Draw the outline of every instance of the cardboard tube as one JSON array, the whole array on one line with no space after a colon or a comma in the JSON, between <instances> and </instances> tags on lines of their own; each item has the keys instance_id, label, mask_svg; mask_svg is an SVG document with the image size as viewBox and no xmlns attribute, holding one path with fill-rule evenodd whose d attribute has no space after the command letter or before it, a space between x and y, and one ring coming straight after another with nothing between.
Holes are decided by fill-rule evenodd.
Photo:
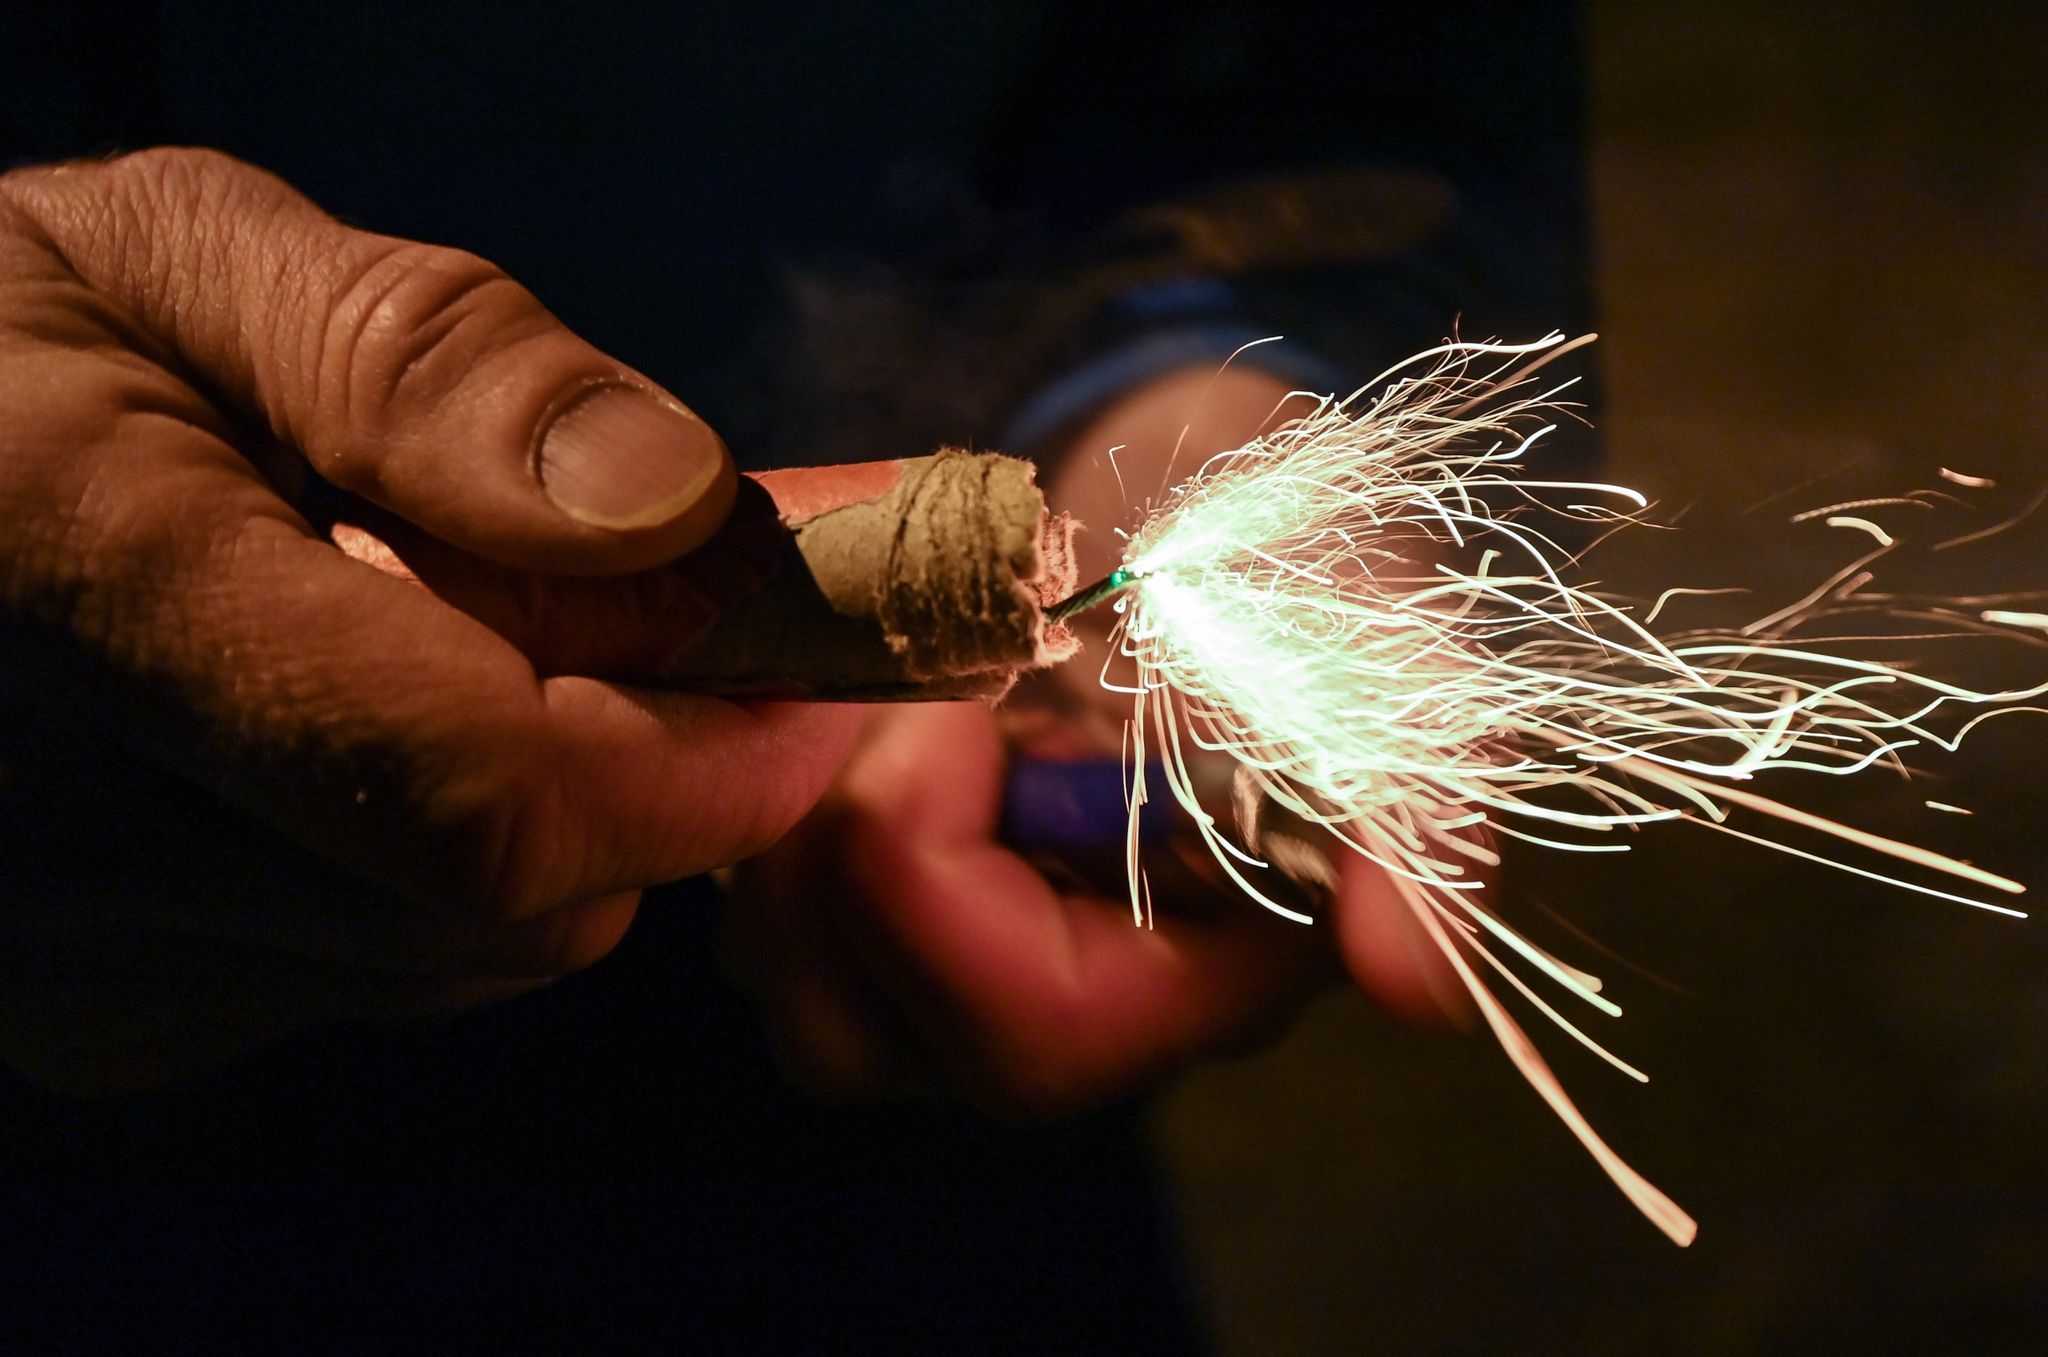
<instances>
[{"instance_id":1,"label":"cardboard tube","mask_svg":"<svg viewBox=\"0 0 2048 1357\"><path fill-rule=\"evenodd\" d=\"M1078 647L1074 637L1042 611L1074 586L1070 519L1048 516L1030 463L1007 457L947 450L930 457L764 473L742 478L732 518L702 549L667 565L626 578L537 576L482 562L365 505L330 527L334 544L356 560L425 588L513 642L543 675L574 673L715 694L844 701L928 700L1001 696L1022 672L1064 660Z\"/></svg>"},{"instance_id":2,"label":"cardboard tube","mask_svg":"<svg viewBox=\"0 0 2048 1357\"><path fill-rule=\"evenodd\" d=\"M1070 520L1048 516L1030 463L1005 456L944 450L932 456L895 461L761 473L749 479L767 493L789 535L771 583L734 607L665 663L656 680L667 686L714 693L838 700L922 700L1003 694L1021 673L1071 656L1078 643L1042 612L1074 586Z\"/></svg>"}]
</instances>

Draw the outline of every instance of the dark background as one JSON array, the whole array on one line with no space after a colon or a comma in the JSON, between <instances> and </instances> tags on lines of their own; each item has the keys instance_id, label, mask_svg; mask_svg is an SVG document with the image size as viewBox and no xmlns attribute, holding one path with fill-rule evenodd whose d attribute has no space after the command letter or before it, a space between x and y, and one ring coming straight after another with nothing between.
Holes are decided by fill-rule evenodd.
<instances>
[{"instance_id":1,"label":"dark background","mask_svg":"<svg viewBox=\"0 0 2048 1357\"><path fill-rule=\"evenodd\" d=\"M1701 1219L1699 1242L1678 1252L1639 1222L1481 1040L1395 1035L1361 1004L1332 1001L1269 1057L1195 1078L1170 1097L1159 1136L1227 1344L1233 1352L2030 1353L2048 1349L2048 955L2039 919L2021 924L1868 884L1708 835L1644 835L1636 854L1607 860L1524 854L1507 876L1535 937L1600 970L1627 1014L1609 1032L1654 1082L1638 1088L1567 1045L1554 1046L1558 1071L1617 1149ZM1590 562L1590 575L1638 595L1678 582L1748 585L1789 600L1844 561L1854 535L1786 522L1798 509L1937 484L1941 465L2000 479L1978 522L2024 506L2048 479L2048 121L2027 67L2048 44L2041 20L1996 6L1612 4L1586 6L1587 159L1604 390L1597 411L1611 476L1653 495L1686 529L1619 537ZM1985 864L2042 888L2047 720L2017 716L1981 729L1959 758L1926 750L1921 781L1783 785L1803 803ZM1892 582L1957 592L2043 587L2048 526L2039 518L1981 547L1910 559ZM1920 656L1979 682L2039 682L2039 654ZM1683 993L1601 957L1532 908L1539 901ZM1929 796L1975 808L1974 820L1926 811Z\"/></svg>"},{"instance_id":2,"label":"dark background","mask_svg":"<svg viewBox=\"0 0 2048 1357\"><path fill-rule=\"evenodd\" d=\"M11 163L179 140L220 146L274 169L350 221L477 250L520 277L577 329L679 392L757 461L995 438L1014 403L1094 348L1150 326L1228 317L1288 329L1342 364L1383 363L1442 335L1603 327L1601 415L1613 474L1689 511L1690 527L1603 555L1603 578L1644 593L1682 577L1797 594L1839 560L1839 544L1782 522L1793 507L1931 483L1938 464L1995 476L2017 501L2042 481L2044 136L2024 72L2044 36L1991 13L1726 9L1710 19L1659 6L1380 8L1335 14L1221 3L1084 8L907 4L872 13L808 3L749 7L109 6L0 11L0 155ZM88 1107L0 1089L0 1346L188 1350L205 1337L313 1351L399 1336L415 1348L1166 1351L2034 1351L2048 1335L2044 949L2035 926L1973 915L1720 842L1660 836L1625 861L1518 861L1514 907L1547 946L1580 948L1538 909L1546 905L1659 978L1604 966L1629 1014L1616 1040L1658 1082L1638 1090L1562 1053L1559 1069L1615 1144L1703 1220L1700 1244L1681 1254L1635 1219L1483 1038L1404 1034L1354 1000L1331 1000L1272 1053L1191 1077L1162 1100L1035 1132L943 1108L827 1114L781 1087L715 962L713 893L692 882L648 910L618 956L550 992L449 1024L317 1033L175 1092ZM1183 313L1119 314L1099 282L1129 265L1117 215L1243 177L1334 171L1416 175L1455 206L1436 227L1304 268L1250 267ZM1812 788L1820 805L2036 881L2042 722L1989 729L1935 788ZM1946 570L1945 588L2042 584L2026 529ZM881 373L830 362L848 313L885 296ZM980 333L978 372L947 371L930 355ZM1981 808L1967 823L1919 810L1924 795ZM1752 506L1816 475L1813 493Z\"/></svg>"}]
</instances>

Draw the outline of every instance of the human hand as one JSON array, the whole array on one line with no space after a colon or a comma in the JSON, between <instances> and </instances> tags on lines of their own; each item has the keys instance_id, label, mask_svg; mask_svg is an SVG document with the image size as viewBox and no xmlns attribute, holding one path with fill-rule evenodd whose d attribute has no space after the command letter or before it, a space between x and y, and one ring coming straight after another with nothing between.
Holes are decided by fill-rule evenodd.
<instances>
[{"instance_id":1,"label":"human hand","mask_svg":"<svg viewBox=\"0 0 2048 1357\"><path fill-rule=\"evenodd\" d=\"M1006 1115L1044 1115L1078 1109L1204 1053L1260 1034L1336 973L1322 937L1255 908L1162 918L1154 930L1136 927L1127 900L1055 884L997 835L1007 751L995 715L979 702L879 709L864 741L822 805L773 850L741 869L727 931L738 976L763 1000L776 1045L798 1080L835 1099L901 1095L947 1085Z\"/></svg>"},{"instance_id":2,"label":"human hand","mask_svg":"<svg viewBox=\"0 0 2048 1357\"><path fill-rule=\"evenodd\" d=\"M739 859L768 845L813 802L849 748L855 721L841 709L737 704L598 682L605 655L682 642L716 615L720 590L747 588L746 565L709 553L668 565L706 541L732 507L737 477L717 436L670 396L569 333L520 287L474 256L345 229L276 179L212 152L163 151L0 177L0 847L0 1057L37 1079L85 1091L137 1087L196 1068L318 1016L443 1008L528 988L602 957L631 921L641 888ZM311 488L383 538L459 568L473 616L338 551L307 516Z\"/></svg>"},{"instance_id":3,"label":"human hand","mask_svg":"<svg viewBox=\"0 0 2048 1357\"><path fill-rule=\"evenodd\" d=\"M1089 652L1036 682L1020 703L1037 711L1006 721L973 704L882 712L820 808L767 856L746 866L728 919L736 967L763 1000L778 1045L797 1076L832 1096L859 1097L918 1088L941 1078L1005 1113L1064 1112L1121 1091L1196 1057L1268 1032L1345 971L1390 1009L1411 1021L1440 1023L1463 1013L1453 976L1382 872L1354 852L1334 851L1325 928L1290 923L1178 866L1171 847L1151 855L1157 927L1137 928L1121 881L1051 880L999 837L1006 752L1002 724L1033 753L1116 752L1128 702L1099 687L1107 627L1097 623ZM1260 372L1238 368L1173 374L1109 407L1072 441L1077 453L1115 448L1120 477L1095 458L1069 457L1050 474L1049 498L1090 528L1076 543L1082 580L1108 573L1122 551L1109 529L1212 453L1237 446L1289 414L1286 385ZM1122 820L1104 830L1122 843Z\"/></svg>"}]
</instances>

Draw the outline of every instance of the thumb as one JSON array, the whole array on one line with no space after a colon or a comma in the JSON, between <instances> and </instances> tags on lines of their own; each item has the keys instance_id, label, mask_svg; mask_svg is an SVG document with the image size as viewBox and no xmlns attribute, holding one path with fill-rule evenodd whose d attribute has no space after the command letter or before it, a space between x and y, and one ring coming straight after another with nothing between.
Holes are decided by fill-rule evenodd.
<instances>
[{"instance_id":1,"label":"thumb","mask_svg":"<svg viewBox=\"0 0 2048 1357\"><path fill-rule=\"evenodd\" d=\"M552 573L615 574L659 565L703 543L733 503L737 475L718 435L678 400L568 331L535 298L493 266L469 254L356 231L340 224L273 176L213 151L157 150L98 165L67 166L9 176L0 190L38 225L84 281L131 316L186 369L306 459L319 475L463 549L509 566Z\"/></svg>"}]
</instances>

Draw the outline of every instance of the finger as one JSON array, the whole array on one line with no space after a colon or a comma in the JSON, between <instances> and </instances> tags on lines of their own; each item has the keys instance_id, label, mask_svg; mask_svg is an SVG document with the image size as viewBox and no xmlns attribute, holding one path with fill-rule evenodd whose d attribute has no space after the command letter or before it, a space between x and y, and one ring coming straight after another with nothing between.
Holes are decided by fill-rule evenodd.
<instances>
[{"instance_id":1,"label":"finger","mask_svg":"<svg viewBox=\"0 0 2048 1357\"><path fill-rule=\"evenodd\" d=\"M953 846L895 859L885 852L868 860L900 882L888 900L892 932L952 1023L935 1029L944 1037L962 1037L969 1070L986 1072L995 1106L1032 1113L1061 1112L1088 1105L1218 1048L1240 1044L1291 1016L1295 1004L1325 984L1324 953L1309 930L1254 916L1226 923L1167 921L1154 930L1137 927L1119 901L1056 894L1007 851Z\"/></svg>"},{"instance_id":2,"label":"finger","mask_svg":"<svg viewBox=\"0 0 2048 1357\"><path fill-rule=\"evenodd\" d=\"M915 1035L905 1030L844 926L845 883L829 877L827 866L838 854L837 827L829 814L814 814L773 851L742 866L735 875L733 895L724 911L723 950L729 973L758 1003L776 1061L793 1083L828 1101L868 1101L901 1085L903 1057L916 1046Z\"/></svg>"},{"instance_id":3,"label":"finger","mask_svg":"<svg viewBox=\"0 0 2048 1357\"><path fill-rule=\"evenodd\" d=\"M841 712L646 694L570 677L538 681L530 664L491 632L417 588L354 561L317 539L159 371L97 356L107 346L82 333L77 348L23 355L15 370L51 376L32 422L0 405L0 425L24 431L0 476L12 520L58 530L0 542L18 608L41 629L17 654L57 656L35 687L39 710L70 701L74 719L104 726L131 749L209 783L237 805L334 861L410 898L511 919L700 871L757 852L809 807L845 754L853 722Z\"/></svg>"},{"instance_id":4,"label":"finger","mask_svg":"<svg viewBox=\"0 0 2048 1357\"><path fill-rule=\"evenodd\" d=\"M344 228L276 178L214 152L163 149L104 163L25 172L0 180L0 192L29 217L76 274L147 327L212 387L306 458L321 476L466 550L508 565L557 573L622 573L661 564L704 542L731 506L737 475L718 437L679 401L566 330L528 293L488 263L463 253Z\"/></svg>"},{"instance_id":5,"label":"finger","mask_svg":"<svg viewBox=\"0 0 2048 1357\"><path fill-rule=\"evenodd\" d=\"M111 731L131 750L208 783L234 803L326 857L416 901L511 919L689 874L757 852L809 807L845 754L853 722L843 713L642 694L567 677L538 682L529 662L478 623L316 539L238 452L194 393L134 353L118 321L58 268L39 276L24 263L11 328L0 331L17 384L0 390L0 420L11 454L0 462L0 504L24 532L0 537L0 561L9 589L10 659L47 664L34 685L38 711L70 703L72 719Z\"/></svg>"},{"instance_id":6,"label":"finger","mask_svg":"<svg viewBox=\"0 0 2048 1357\"><path fill-rule=\"evenodd\" d=\"M52 769L32 755L7 759L8 780L0 804L11 830L0 842L0 896L12 918L85 929L98 920L260 946L316 961L413 977L554 978L585 968L609 953L622 938L638 907L637 892L568 904L528 918L504 920L428 911L319 859L164 771L142 765L88 739L76 738L65 749L75 767ZM126 808L118 818L106 814L109 804Z\"/></svg>"},{"instance_id":7,"label":"finger","mask_svg":"<svg viewBox=\"0 0 2048 1357\"><path fill-rule=\"evenodd\" d=\"M1471 1016L1470 1000L1454 969L1382 867L1347 849L1333 848L1340 876L1331 919L1346 967L1359 987L1399 1018L1420 1027L1464 1026Z\"/></svg>"},{"instance_id":8,"label":"finger","mask_svg":"<svg viewBox=\"0 0 2048 1357\"><path fill-rule=\"evenodd\" d=\"M503 566L460 550L399 519L363 506L330 530L330 538L347 555L393 576L416 583L444 602L483 623L519 650L542 675L578 674L631 680L661 673L726 610L761 587L785 562L789 537L765 491L744 477L733 515L709 544L674 562L626 576L605 578L547 575Z\"/></svg>"},{"instance_id":9,"label":"finger","mask_svg":"<svg viewBox=\"0 0 2048 1357\"><path fill-rule=\"evenodd\" d=\"M908 710L849 776L849 791L859 817L848 839L848 873L881 924L879 934L898 955L905 983L918 976L923 992L954 1020L936 1030L962 1033L976 1065L992 1074L998 1101L1027 1109L1058 1110L1091 1101L1272 1020L1275 1012L1322 981L1320 944L1310 931L1247 912L1218 922L1168 921L1156 929L1139 928L1124 903L1058 893L1023 860L992 842L1001 749L989 714L968 704Z\"/></svg>"}]
</instances>

